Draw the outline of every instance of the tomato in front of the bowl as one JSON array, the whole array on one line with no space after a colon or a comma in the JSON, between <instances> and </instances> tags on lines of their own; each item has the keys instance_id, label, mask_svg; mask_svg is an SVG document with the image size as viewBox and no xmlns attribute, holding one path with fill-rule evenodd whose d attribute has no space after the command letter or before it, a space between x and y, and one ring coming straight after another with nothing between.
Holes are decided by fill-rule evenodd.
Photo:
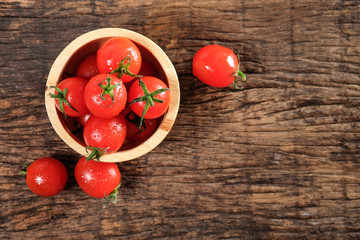
<instances>
[{"instance_id":1,"label":"tomato in front of the bowl","mask_svg":"<svg viewBox=\"0 0 360 240\"><path fill-rule=\"evenodd\" d=\"M89 195L96 198L106 198L108 201L113 200L114 203L116 203L116 196L118 192L118 188L120 187L121 179L121 175L120 171L118 167L115 163L111 163L97 162L93 160L87 161L83 156L78 162L75 167L75 177L78 184L83 191Z\"/></svg>"},{"instance_id":2,"label":"tomato in front of the bowl","mask_svg":"<svg viewBox=\"0 0 360 240\"><path fill-rule=\"evenodd\" d=\"M61 192L64 188L67 182L68 176L67 171L64 165L58 160L54 158L48 157L44 157L36 160L29 166L27 168L23 173L26 174L26 182L31 191L36 194L43 197L50 197L55 195Z\"/></svg>"}]
</instances>

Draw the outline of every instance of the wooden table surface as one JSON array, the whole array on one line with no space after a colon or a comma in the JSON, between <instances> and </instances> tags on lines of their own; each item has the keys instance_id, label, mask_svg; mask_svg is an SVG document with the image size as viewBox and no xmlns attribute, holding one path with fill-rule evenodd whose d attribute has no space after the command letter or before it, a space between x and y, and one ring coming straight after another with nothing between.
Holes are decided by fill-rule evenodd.
<instances>
[{"instance_id":1,"label":"wooden table surface","mask_svg":"<svg viewBox=\"0 0 360 240\"><path fill-rule=\"evenodd\" d=\"M0 100L0 239L9 239L203 239L360 239L360 56L360 2L356 0L296 0L147 1L69 1L1 0L0 5ZM101 200L90 197L81 190L74 179L73 170L80 156L70 148L57 136L48 119L44 104L45 83L52 63L65 46L78 36L89 31L105 27L121 27L141 33L156 42L167 54L177 70L181 87L181 102L178 117L169 135L156 149L140 158L119 164L123 179L117 205L110 205L103 211ZM206 86L192 75L192 59L196 51L208 44L220 44L240 53L242 68L248 79L240 91L230 86L222 89ZM69 179L66 189L55 197L43 198L31 193L19 171L23 166L42 156L53 156L62 161L69 170Z\"/></svg>"}]
</instances>

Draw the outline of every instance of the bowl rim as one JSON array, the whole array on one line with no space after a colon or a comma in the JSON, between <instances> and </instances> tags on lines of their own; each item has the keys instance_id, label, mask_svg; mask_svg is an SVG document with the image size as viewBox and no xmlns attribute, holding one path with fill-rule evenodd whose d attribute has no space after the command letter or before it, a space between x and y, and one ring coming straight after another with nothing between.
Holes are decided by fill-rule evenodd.
<instances>
[{"instance_id":1,"label":"bowl rim","mask_svg":"<svg viewBox=\"0 0 360 240\"><path fill-rule=\"evenodd\" d=\"M54 129L60 138L70 147L78 153L83 156L87 155L85 148L69 134L63 126L57 114L57 110L55 106L55 99L49 97L50 93L54 93L55 90L49 87L58 84L64 69L66 65L76 51L90 42L106 38L119 37L125 37L147 49L158 61L166 77L170 90L170 102L169 107L156 131L152 135L152 136L140 144L134 147L129 149L103 155L99 160L103 162L121 162L131 160L139 157L149 152L161 143L165 138L173 126L179 109L180 101L180 89L178 77L175 69L171 61L163 50L154 42L148 38L136 32L127 29L119 28L101 28L86 33L79 36L67 45L57 57L54 62L51 68L47 79L45 93L45 105L48 117Z\"/></svg>"}]
</instances>

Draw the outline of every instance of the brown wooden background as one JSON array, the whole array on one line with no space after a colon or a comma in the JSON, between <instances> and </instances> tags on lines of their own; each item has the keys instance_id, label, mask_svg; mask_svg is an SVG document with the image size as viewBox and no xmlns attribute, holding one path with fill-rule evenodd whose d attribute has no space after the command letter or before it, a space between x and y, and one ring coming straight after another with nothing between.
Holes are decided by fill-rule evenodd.
<instances>
[{"instance_id":1,"label":"brown wooden background","mask_svg":"<svg viewBox=\"0 0 360 240\"><path fill-rule=\"evenodd\" d=\"M295 0L147 1L87 1L1 0L0 5L0 204L0 239L25 239L38 238L53 239L243 239L360 239L360 63L360 2L356 0ZM73 177L73 171L79 156L56 135L47 117L44 105L45 82L52 63L63 48L78 36L88 31L105 27L123 27L143 34L162 47L174 64L181 84L181 102L179 114L174 127L164 142L144 157L118 165L123 173L123 183L117 205L102 210L102 201L88 196L80 190ZM248 78L243 91L237 91L231 87L219 89L206 86L192 76L192 59L196 51L206 45L214 43L223 45L240 52L242 67ZM41 198L31 193L19 171L23 165L43 156L53 156L64 162L70 173L68 186L60 195L50 198Z\"/></svg>"}]
</instances>

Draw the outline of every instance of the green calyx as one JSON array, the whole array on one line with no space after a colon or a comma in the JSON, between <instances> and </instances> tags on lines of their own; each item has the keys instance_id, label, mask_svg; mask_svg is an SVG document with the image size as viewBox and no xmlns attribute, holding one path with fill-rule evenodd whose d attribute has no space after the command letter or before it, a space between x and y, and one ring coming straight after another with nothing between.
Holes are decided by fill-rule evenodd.
<instances>
[{"instance_id":1,"label":"green calyx","mask_svg":"<svg viewBox=\"0 0 360 240\"><path fill-rule=\"evenodd\" d=\"M102 100L106 100L104 96L107 95L109 95L112 101L112 103L108 106L104 106L106 107L110 107L114 102L114 89L115 89L120 86L121 86L122 82L119 83L114 85L111 84L111 77L107 77L104 81L101 82L97 85L103 90L100 96ZM105 85L102 83L106 82L106 84Z\"/></svg>"},{"instance_id":2,"label":"green calyx","mask_svg":"<svg viewBox=\"0 0 360 240\"><path fill-rule=\"evenodd\" d=\"M104 203L103 208L106 208L109 203L109 202L113 202L111 203L116 204L117 200L117 196L119 191L118 190L121 186L121 180L119 184L108 196L106 196L104 197L105 201L105 205Z\"/></svg>"},{"instance_id":3,"label":"green calyx","mask_svg":"<svg viewBox=\"0 0 360 240\"><path fill-rule=\"evenodd\" d=\"M56 90L57 94L51 94L50 92L49 96L52 98L59 100L59 106L61 111L64 115L65 119L67 116L64 109L64 103L72 109L78 113L80 113L72 106L71 106L69 102L68 102L66 97L67 93L67 88L66 88L63 90L62 90L56 86L50 86L50 88L54 88Z\"/></svg>"},{"instance_id":4,"label":"green calyx","mask_svg":"<svg viewBox=\"0 0 360 240\"><path fill-rule=\"evenodd\" d=\"M240 87L236 84L240 77L244 83L246 81L246 77L244 73L240 70L240 63L239 54L237 55L238 59L238 63L239 61L237 68L237 70L233 72L230 76L231 77L235 77L234 81L233 82L233 86L237 89L242 89L242 87Z\"/></svg>"},{"instance_id":5,"label":"green calyx","mask_svg":"<svg viewBox=\"0 0 360 240\"><path fill-rule=\"evenodd\" d=\"M100 161L100 157L105 153L107 152L108 148L101 148L95 147L87 146L85 147L86 153L89 153L88 150L91 150L91 153L86 157L86 161L93 160Z\"/></svg>"},{"instance_id":6,"label":"green calyx","mask_svg":"<svg viewBox=\"0 0 360 240\"><path fill-rule=\"evenodd\" d=\"M125 74L135 78L137 78L142 77L133 73L129 71L130 64L131 62L131 58L129 57L131 53L129 53L124 59L123 58L119 64L118 68L117 68L110 72L110 74L115 74L117 73L116 77L120 78ZM128 61L125 63L126 59Z\"/></svg>"},{"instance_id":7,"label":"green calyx","mask_svg":"<svg viewBox=\"0 0 360 240\"><path fill-rule=\"evenodd\" d=\"M138 129L141 130L142 128L143 120L145 115L149 108L149 107L154 106L155 102L159 103L163 103L163 100L162 100L155 98L156 95L166 91L170 89L168 88L164 88L158 89L150 93L147 88L143 81L139 77L139 84L141 87L144 93L144 95L135 99L131 102L128 104L130 105L137 102L141 102L145 101L145 105L143 110L139 125L138 124Z\"/></svg>"},{"instance_id":8,"label":"green calyx","mask_svg":"<svg viewBox=\"0 0 360 240\"><path fill-rule=\"evenodd\" d=\"M19 173L25 175L27 174L27 170L29 166L28 165L24 165L22 169L21 169Z\"/></svg>"}]
</instances>

